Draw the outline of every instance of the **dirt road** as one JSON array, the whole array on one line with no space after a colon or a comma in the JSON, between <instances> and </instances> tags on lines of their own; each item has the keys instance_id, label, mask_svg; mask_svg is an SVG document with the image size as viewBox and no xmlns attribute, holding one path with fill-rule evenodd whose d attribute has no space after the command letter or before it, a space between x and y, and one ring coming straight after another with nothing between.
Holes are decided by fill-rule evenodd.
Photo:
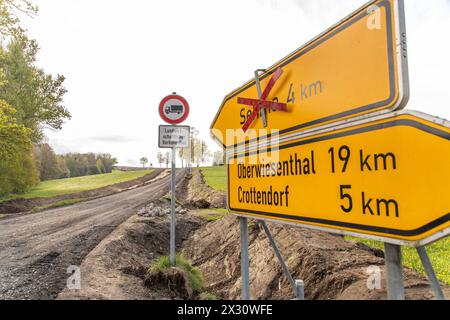
<instances>
[{"instance_id":1,"label":"dirt road","mask_svg":"<svg viewBox=\"0 0 450 320\"><path fill-rule=\"evenodd\" d=\"M71 206L13 218L0 221L0 299L53 299L65 287L68 276L67 268L72 265L79 266L84 257L104 238L134 213L136 208L147 202L160 198L168 192L170 184L170 175L145 186L121 193ZM184 178L185 170L177 170L177 180Z\"/></svg>"}]
</instances>

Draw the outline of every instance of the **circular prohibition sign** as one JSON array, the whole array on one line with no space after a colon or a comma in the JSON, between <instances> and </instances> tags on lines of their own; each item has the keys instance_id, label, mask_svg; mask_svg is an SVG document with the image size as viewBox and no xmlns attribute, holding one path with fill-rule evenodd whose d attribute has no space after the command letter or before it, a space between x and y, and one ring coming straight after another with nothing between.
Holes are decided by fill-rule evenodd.
<instances>
[{"instance_id":1,"label":"circular prohibition sign","mask_svg":"<svg viewBox=\"0 0 450 320\"><path fill-rule=\"evenodd\" d=\"M166 122L170 124L179 124L186 120L189 114L189 105L186 99L181 96L176 94L173 94L166 97L160 102L159 109L159 113L162 119Z\"/></svg>"}]
</instances>

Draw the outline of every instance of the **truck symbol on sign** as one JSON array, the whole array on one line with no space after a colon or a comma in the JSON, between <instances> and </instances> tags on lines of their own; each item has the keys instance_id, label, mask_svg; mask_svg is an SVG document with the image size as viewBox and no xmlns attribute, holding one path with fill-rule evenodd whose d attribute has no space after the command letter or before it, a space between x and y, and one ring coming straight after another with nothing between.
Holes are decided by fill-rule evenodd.
<instances>
[{"instance_id":1,"label":"truck symbol on sign","mask_svg":"<svg viewBox=\"0 0 450 320\"><path fill-rule=\"evenodd\" d=\"M165 113L168 114L179 114L183 113L184 109L185 108L181 105L169 105L165 107Z\"/></svg>"}]
</instances>

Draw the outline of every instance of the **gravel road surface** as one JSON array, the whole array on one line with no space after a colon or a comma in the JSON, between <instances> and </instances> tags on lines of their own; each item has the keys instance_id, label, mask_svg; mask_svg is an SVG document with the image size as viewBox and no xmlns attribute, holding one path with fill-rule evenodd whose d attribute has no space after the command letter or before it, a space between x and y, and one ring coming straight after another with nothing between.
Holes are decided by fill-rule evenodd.
<instances>
[{"instance_id":1,"label":"gravel road surface","mask_svg":"<svg viewBox=\"0 0 450 320\"><path fill-rule=\"evenodd\" d=\"M68 276L67 269L71 265L79 266L86 255L96 247L98 243L134 213L138 207L147 202L161 198L170 190L170 175L153 182L146 186L94 200L70 206L12 218L0 220L0 299L53 299L65 288ZM181 180L185 174L185 170L177 170L177 180Z\"/></svg>"}]
</instances>

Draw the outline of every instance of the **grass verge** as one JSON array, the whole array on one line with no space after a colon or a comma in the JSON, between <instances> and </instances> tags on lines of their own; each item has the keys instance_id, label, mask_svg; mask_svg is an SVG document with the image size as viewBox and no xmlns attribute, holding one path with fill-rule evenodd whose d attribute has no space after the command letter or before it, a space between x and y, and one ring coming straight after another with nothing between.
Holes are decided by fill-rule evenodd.
<instances>
[{"instance_id":1,"label":"grass verge","mask_svg":"<svg viewBox=\"0 0 450 320\"><path fill-rule=\"evenodd\" d=\"M201 168L201 170L205 179L206 184L216 190L226 191L227 187L227 177L226 166L219 166L217 167L205 167Z\"/></svg>"},{"instance_id":2,"label":"grass verge","mask_svg":"<svg viewBox=\"0 0 450 320\"><path fill-rule=\"evenodd\" d=\"M198 268L193 267L191 263L184 255L178 254L176 257L176 267L178 267L185 271L188 279L190 283L193 293L196 294L200 292L204 285L203 276ZM170 260L169 256L162 256L152 264L148 270L148 274L155 274L159 272L163 273L168 271L171 267Z\"/></svg>"},{"instance_id":3,"label":"grass verge","mask_svg":"<svg viewBox=\"0 0 450 320\"><path fill-rule=\"evenodd\" d=\"M4 198L0 198L0 202L14 199L19 197L27 199L45 197L52 197L75 193L102 188L111 185L136 179L152 172L154 170L131 171L127 172L115 170L112 173L63 179L46 181L39 183L39 185L22 194L18 194L10 195Z\"/></svg>"},{"instance_id":4,"label":"grass verge","mask_svg":"<svg viewBox=\"0 0 450 320\"><path fill-rule=\"evenodd\" d=\"M196 211L197 215L203 218L209 222L212 222L217 221L223 218L228 212L228 210L226 209L201 209Z\"/></svg>"},{"instance_id":5,"label":"grass verge","mask_svg":"<svg viewBox=\"0 0 450 320\"><path fill-rule=\"evenodd\" d=\"M208 300L212 301L215 300L219 300L219 297L217 295L207 292L203 292L199 295L199 299L202 300Z\"/></svg>"},{"instance_id":6,"label":"grass verge","mask_svg":"<svg viewBox=\"0 0 450 320\"><path fill-rule=\"evenodd\" d=\"M436 242L428 246L427 247L428 254L432 263L439 281L448 285L450 285L450 237ZM403 265L415 270L425 276L425 273L419 257L415 248L407 247L402 247ZM347 240L361 242L373 248L384 250L384 246L382 242L351 237L346 237Z\"/></svg>"},{"instance_id":7,"label":"grass verge","mask_svg":"<svg viewBox=\"0 0 450 320\"><path fill-rule=\"evenodd\" d=\"M56 202L46 205L41 206L37 206L32 209L32 212L39 212L45 210L66 206L74 204L87 200L88 199L81 198L77 198L75 199L69 199Z\"/></svg>"}]
</instances>

